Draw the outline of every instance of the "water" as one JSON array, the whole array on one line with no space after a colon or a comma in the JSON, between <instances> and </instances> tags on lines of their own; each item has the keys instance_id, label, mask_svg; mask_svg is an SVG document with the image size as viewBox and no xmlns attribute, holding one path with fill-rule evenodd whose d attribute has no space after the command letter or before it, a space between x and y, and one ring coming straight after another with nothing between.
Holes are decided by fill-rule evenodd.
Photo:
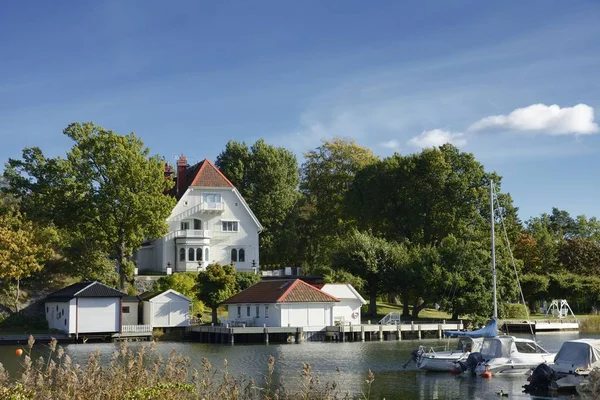
<instances>
[{"instance_id":1,"label":"water","mask_svg":"<svg viewBox=\"0 0 600 400\"><path fill-rule=\"evenodd\" d=\"M193 365L199 367L202 357L207 358L217 369L223 369L223 359L228 359L230 374L252 376L260 382L267 369L267 360L271 354L276 360L276 379L282 378L288 389L293 388L293 383L298 383L304 361L310 363L313 372L323 380L337 381L343 389L355 394L361 393L368 369L376 375L372 391L375 399L500 399L496 393L501 390L510 393L510 399L535 399L535 397L522 393L522 385L526 383L526 377L521 375L496 377L489 379L467 376L453 376L448 373L429 373L416 370L412 362L406 369L402 368L413 350L421 343L427 346L444 346L448 341L433 340L413 341L406 340L401 342L391 341L382 342L326 343L307 342L302 344L262 345L214 345L184 342L157 342L157 351L165 357L174 350L190 358ZM85 363L89 353L99 348L103 360L109 361L113 351L120 346L115 343L67 344L64 349L76 363ZM549 351L557 351L563 341L579 338L579 333L547 333L537 335L538 342ZM0 361L12 375L20 369L20 358L15 355L16 346L0 346ZM34 357L48 353L44 346L34 346ZM145 343L128 343L130 348L135 349ZM600 337L600 334L591 335L584 337ZM567 400L569 396L555 397Z\"/></svg>"}]
</instances>

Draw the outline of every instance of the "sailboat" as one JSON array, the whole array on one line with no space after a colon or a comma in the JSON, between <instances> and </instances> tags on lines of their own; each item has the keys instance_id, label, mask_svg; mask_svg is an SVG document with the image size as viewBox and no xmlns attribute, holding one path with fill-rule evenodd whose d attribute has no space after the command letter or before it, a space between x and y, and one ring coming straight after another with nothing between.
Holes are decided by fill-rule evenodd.
<instances>
[{"instance_id":1,"label":"sailboat","mask_svg":"<svg viewBox=\"0 0 600 400\"><path fill-rule=\"evenodd\" d=\"M446 336L458 336L459 340L456 348L452 350L440 351L436 351L432 348L427 351L421 346L418 352L418 356L416 362L418 369L429 371L441 371L448 372L455 368L455 363L466 360L471 352L480 352L485 337L493 337L497 335L497 319L492 319L482 328L478 330L466 332L467 331L445 331Z\"/></svg>"},{"instance_id":2,"label":"sailboat","mask_svg":"<svg viewBox=\"0 0 600 400\"><path fill-rule=\"evenodd\" d=\"M457 361L452 372L457 373L468 371L478 375L520 373L525 373L542 363L551 363L556 354L547 352L533 340L506 335L484 338L479 352L471 352L466 360ZM497 291L496 274L494 216L494 190L493 181L490 181L490 211L492 246L492 282L494 307L492 320L498 321Z\"/></svg>"}]
</instances>

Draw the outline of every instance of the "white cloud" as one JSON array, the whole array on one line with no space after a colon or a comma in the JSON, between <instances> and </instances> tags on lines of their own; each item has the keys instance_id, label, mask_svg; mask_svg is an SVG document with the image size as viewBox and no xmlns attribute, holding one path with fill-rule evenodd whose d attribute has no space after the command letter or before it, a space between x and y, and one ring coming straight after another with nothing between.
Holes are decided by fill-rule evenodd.
<instances>
[{"instance_id":1,"label":"white cloud","mask_svg":"<svg viewBox=\"0 0 600 400\"><path fill-rule=\"evenodd\" d=\"M432 129L434 130L425 131L418 136L411 138L408 142L409 145L418 148L438 147L446 143L450 143L459 147L463 146L467 143L466 139L462 133L456 133L441 129Z\"/></svg>"},{"instance_id":2,"label":"white cloud","mask_svg":"<svg viewBox=\"0 0 600 400\"><path fill-rule=\"evenodd\" d=\"M391 139L391 140L379 143L381 144L379 145L385 148L390 149L394 151L399 151L401 146L399 141L395 139Z\"/></svg>"},{"instance_id":3,"label":"white cloud","mask_svg":"<svg viewBox=\"0 0 600 400\"><path fill-rule=\"evenodd\" d=\"M469 127L469 131L479 131L493 129L507 129L517 131L533 131L545 133L553 135L570 134L590 134L599 132L599 127L594 121L594 109L586 104L578 104L572 107L561 107L555 104L548 106L544 104L534 104L527 107L517 109L506 115L498 115L486 117L476 122Z\"/></svg>"}]
</instances>

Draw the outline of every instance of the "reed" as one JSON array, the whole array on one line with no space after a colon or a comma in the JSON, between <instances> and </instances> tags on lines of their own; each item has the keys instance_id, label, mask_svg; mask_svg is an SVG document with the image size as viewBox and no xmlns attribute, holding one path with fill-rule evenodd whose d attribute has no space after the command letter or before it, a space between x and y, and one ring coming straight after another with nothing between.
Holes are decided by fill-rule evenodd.
<instances>
[{"instance_id":1,"label":"reed","mask_svg":"<svg viewBox=\"0 0 600 400\"><path fill-rule=\"evenodd\" d=\"M593 332L595 333L600 332L600 315L590 315L581 319L579 329L584 332Z\"/></svg>"},{"instance_id":2,"label":"reed","mask_svg":"<svg viewBox=\"0 0 600 400\"><path fill-rule=\"evenodd\" d=\"M229 374L226 359L223 371L219 372L207 359L203 358L200 370L191 368L189 359L173 351L165 361L155 351L155 343L140 347L135 353L123 342L119 350L114 352L108 365L101 365L99 350L90 354L85 366L75 364L54 339L50 342L48 356L32 360L30 356L35 339L30 336L21 374L12 380L0 363L0 398L11 400L174 400L200 399L211 400L302 400L370 399L374 376L370 370L365 378L363 392L357 397L343 391L336 382L323 382L312 372L310 364L306 363L292 386L300 389L288 392L284 382L275 382L275 358L269 357L266 373L261 382L243 376L235 377Z\"/></svg>"}]
</instances>

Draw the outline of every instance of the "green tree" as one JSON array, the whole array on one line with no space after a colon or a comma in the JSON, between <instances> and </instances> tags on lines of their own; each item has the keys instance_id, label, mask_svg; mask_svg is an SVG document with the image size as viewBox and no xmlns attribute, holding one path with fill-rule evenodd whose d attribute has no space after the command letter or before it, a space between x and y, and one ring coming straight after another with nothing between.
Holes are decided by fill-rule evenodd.
<instances>
[{"instance_id":1,"label":"green tree","mask_svg":"<svg viewBox=\"0 0 600 400\"><path fill-rule=\"evenodd\" d=\"M397 154L378 163L365 168L358 173L346 199L348 212L357 220L360 229L372 229L374 233L395 241L409 240L412 244L431 245L436 246L451 233L461 239L481 239L489 234L489 183L492 178L499 192L501 178L495 174L485 172L482 164L477 161L472 154L461 152L454 146L447 144L438 148L426 149L420 153L404 156ZM509 237L515 239L521 229L515 208L509 195L500 193L498 197L502 207L501 212L506 224Z\"/></svg>"},{"instance_id":2,"label":"green tree","mask_svg":"<svg viewBox=\"0 0 600 400\"><path fill-rule=\"evenodd\" d=\"M237 285L235 268L230 265L221 266L220 264L216 263L207 266L206 270L198 273L197 285L198 293L198 298L212 309L212 322L217 325L218 319L217 310L220 304L236 293L236 289Z\"/></svg>"},{"instance_id":3,"label":"green tree","mask_svg":"<svg viewBox=\"0 0 600 400\"><path fill-rule=\"evenodd\" d=\"M236 280L236 292L242 291L259 282L261 279L260 275L252 272L241 272L237 271L235 276Z\"/></svg>"},{"instance_id":4,"label":"green tree","mask_svg":"<svg viewBox=\"0 0 600 400\"><path fill-rule=\"evenodd\" d=\"M530 273L528 274L524 274L521 278L521 285L524 296L529 305L530 311L535 312L536 310L536 304L537 304L547 298L548 294L549 283L550 281L548 277L544 275Z\"/></svg>"},{"instance_id":5,"label":"green tree","mask_svg":"<svg viewBox=\"0 0 600 400\"><path fill-rule=\"evenodd\" d=\"M192 299L192 304L193 314L203 313L204 309L204 306L197 296L198 295L197 284L198 273L194 272L183 272L164 276L160 278L154 283L154 291L163 291L172 289Z\"/></svg>"},{"instance_id":6,"label":"green tree","mask_svg":"<svg viewBox=\"0 0 600 400\"><path fill-rule=\"evenodd\" d=\"M76 142L65 159L46 159L40 149L35 148L23 150L23 160L9 160L5 173L10 189L21 201L25 211L34 218L53 222L68 237L63 241L66 253L81 251L82 246L93 252L101 252L114 259L120 276L120 286L124 287L126 279L132 277L133 265L129 260L134 250L140 247L144 240L162 236L167 230L166 220L174 205L174 200L165 194L173 183L164 177L164 162L157 156L152 156L141 140L132 133L124 136L90 123L73 123L64 130L64 134Z\"/></svg>"},{"instance_id":7,"label":"green tree","mask_svg":"<svg viewBox=\"0 0 600 400\"><path fill-rule=\"evenodd\" d=\"M281 147L275 147L260 139L249 148L246 144L233 141L228 142L225 149L216 159L216 166L227 176L240 192L265 229L261 234L261 259L263 263L271 264L281 262L280 255L285 248L285 243L278 242L282 232L290 232L283 229L291 211L299 198L298 186L299 180L297 159L293 153Z\"/></svg>"},{"instance_id":8,"label":"green tree","mask_svg":"<svg viewBox=\"0 0 600 400\"><path fill-rule=\"evenodd\" d=\"M332 256L332 267L336 270L344 270L361 279L364 283L363 287L369 298L369 314L374 316L377 312L377 296L385 292L387 276L386 271L393 269L398 270L402 268L397 265L404 261L402 257L406 252L405 248L399 245L389 243L368 233L352 231L348 236L340 240Z\"/></svg>"},{"instance_id":9,"label":"green tree","mask_svg":"<svg viewBox=\"0 0 600 400\"><path fill-rule=\"evenodd\" d=\"M582 275L592 275L596 276L600 275L600 244L589 239L577 238L573 238L561 242L557 254L557 259L562 265L565 270Z\"/></svg>"},{"instance_id":10,"label":"green tree","mask_svg":"<svg viewBox=\"0 0 600 400\"><path fill-rule=\"evenodd\" d=\"M19 312L20 290L20 281L41 270L46 262L54 256L53 246L57 238L55 229L48 227L42 227L24 218L20 212L13 210L0 215L0 278L14 288L14 300L15 310Z\"/></svg>"},{"instance_id":11,"label":"green tree","mask_svg":"<svg viewBox=\"0 0 600 400\"><path fill-rule=\"evenodd\" d=\"M301 169L301 181L300 188L310 204L314 205L313 223L316 229L313 235L315 241L321 241L324 236L344 235L351 226L344 209L344 202L345 196L351 186L356 174L366 166L372 164L378 160L371 150L356 144L353 140L343 139L338 137L328 141L324 141L322 145L315 149L304 154L305 160Z\"/></svg>"}]
</instances>

